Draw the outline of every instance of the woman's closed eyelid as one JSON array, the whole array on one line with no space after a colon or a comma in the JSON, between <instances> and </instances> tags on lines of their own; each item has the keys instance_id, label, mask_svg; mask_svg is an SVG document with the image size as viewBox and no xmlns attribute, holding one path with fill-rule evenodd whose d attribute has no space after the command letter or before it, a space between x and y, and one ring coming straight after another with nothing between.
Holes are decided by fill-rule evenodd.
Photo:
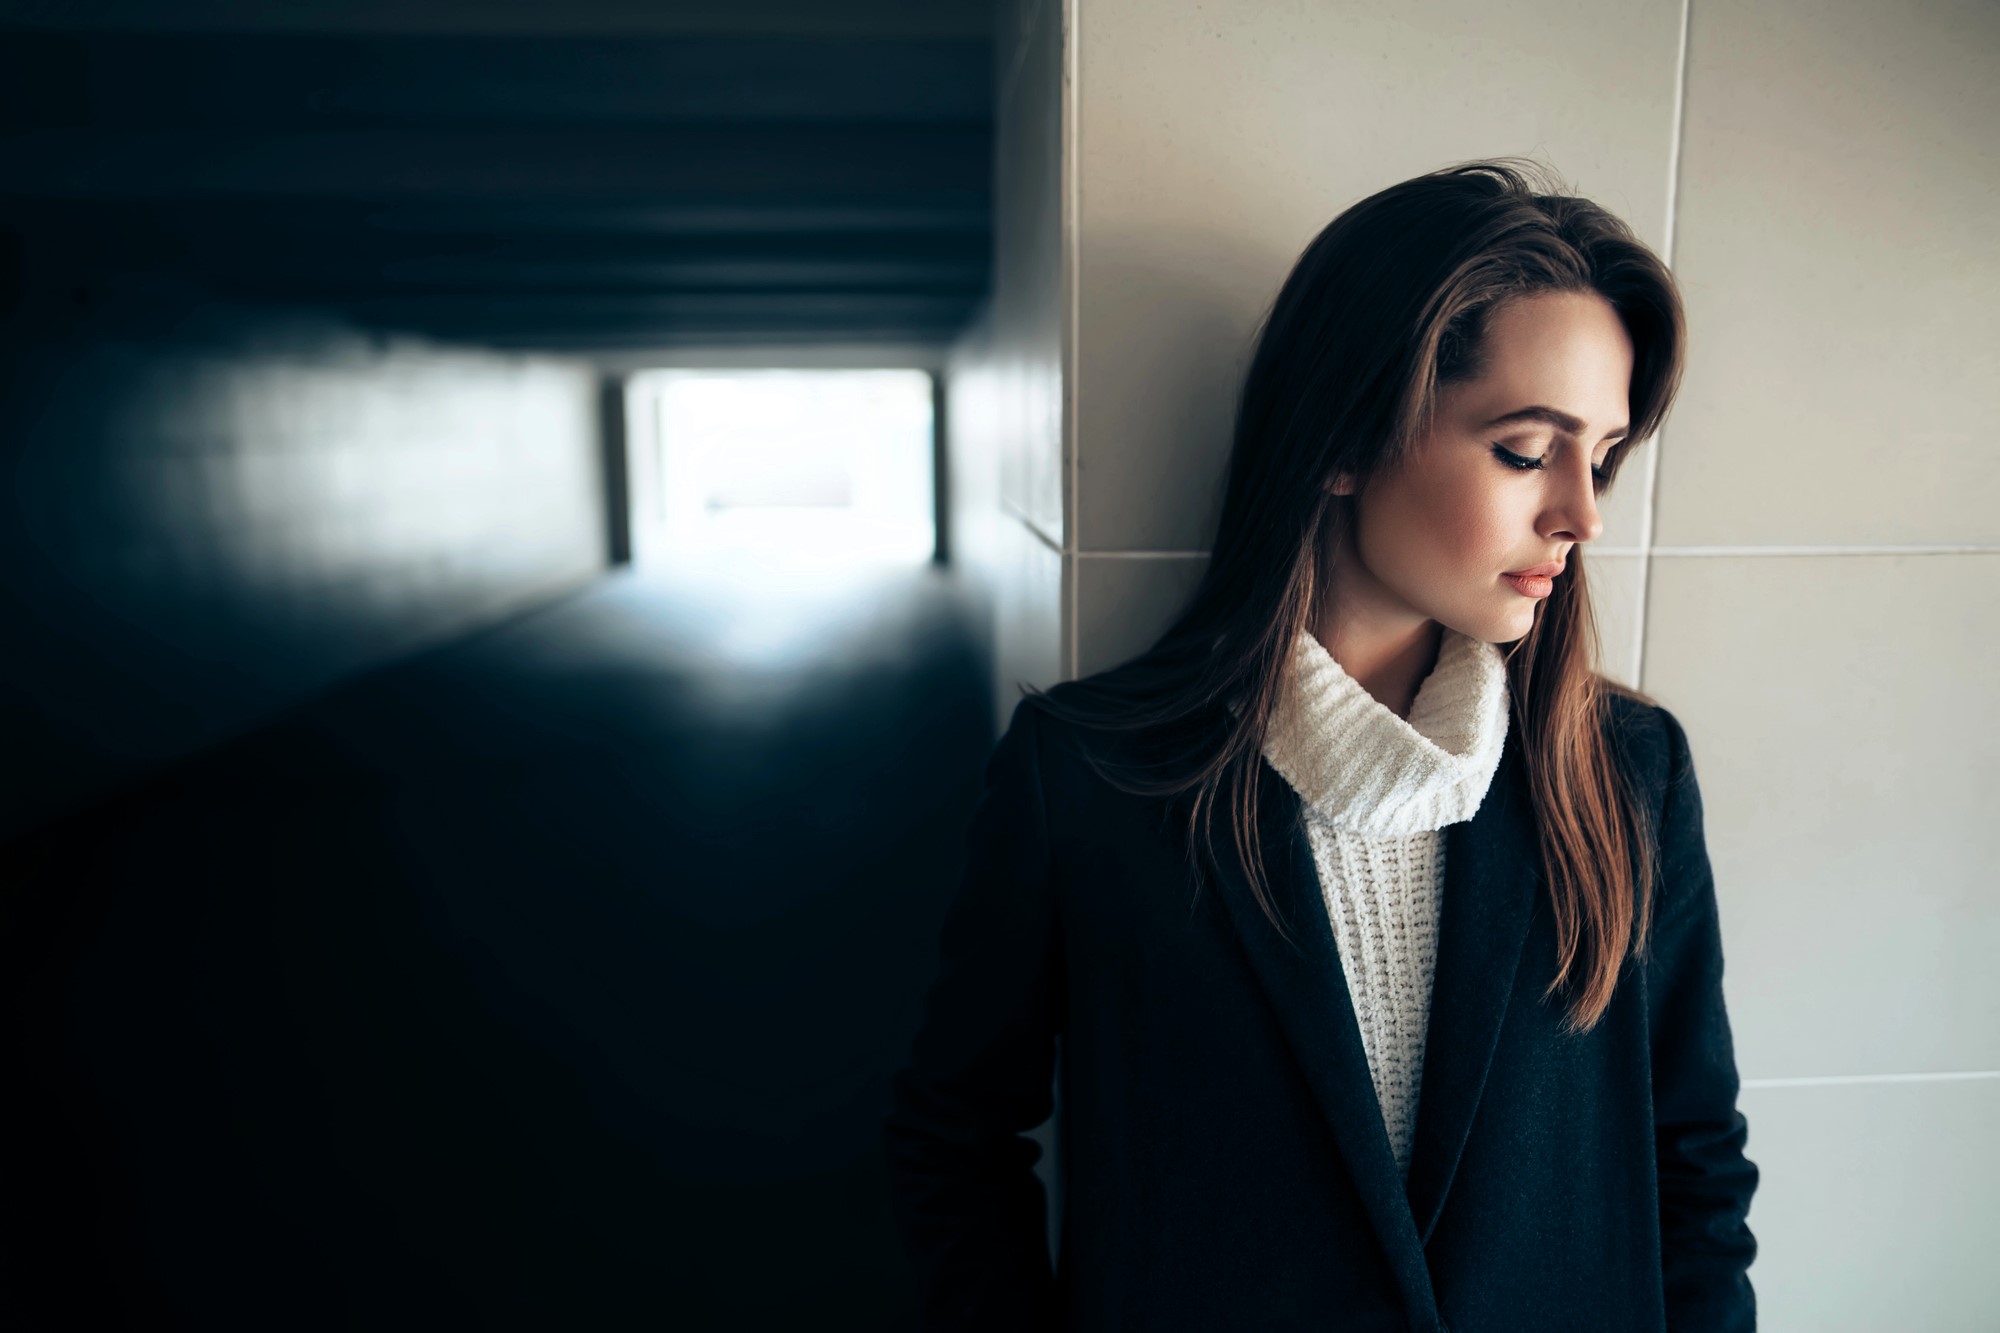
<instances>
[{"instance_id":1,"label":"woman's closed eyelid","mask_svg":"<svg viewBox=\"0 0 2000 1333\"><path fill-rule=\"evenodd\" d=\"M1530 456L1545 458L1556 446L1536 437L1521 440L1518 444L1505 440L1488 441L1495 447L1505 449L1519 456ZM1598 465L1608 460L1609 456L1616 452L1621 441L1614 441L1606 448L1604 457L1593 461ZM1529 455L1522 452L1531 449L1541 449L1539 454Z\"/></svg>"},{"instance_id":2,"label":"woman's closed eyelid","mask_svg":"<svg viewBox=\"0 0 2000 1333\"><path fill-rule=\"evenodd\" d=\"M1533 456L1520 454L1500 443L1492 442L1491 448L1504 464L1518 471L1529 471L1542 470L1546 459L1542 456ZM1604 463L1593 463L1591 468L1592 474L1600 477L1604 475ZM1609 453L1604 461L1608 463Z\"/></svg>"}]
</instances>

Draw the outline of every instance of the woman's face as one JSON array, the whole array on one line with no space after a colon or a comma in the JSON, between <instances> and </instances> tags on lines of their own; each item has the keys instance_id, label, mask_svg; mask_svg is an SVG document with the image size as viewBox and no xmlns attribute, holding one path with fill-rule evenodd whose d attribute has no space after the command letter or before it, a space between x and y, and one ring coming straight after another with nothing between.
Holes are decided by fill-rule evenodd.
<instances>
[{"instance_id":1,"label":"woman's face","mask_svg":"<svg viewBox=\"0 0 2000 1333\"><path fill-rule=\"evenodd\" d=\"M1345 550L1332 568L1333 601L1344 632L1394 640L1432 620L1489 643L1511 642L1529 631L1547 580L1516 582L1507 573L1566 561L1573 547L1602 532L1592 475L1626 431L1633 345L1611 303L1593 293L1542 293L1505 302L1488 316L1485 374L1442 391L1434 426L1397 471L1376 476L1360 496ZM1345 478L1335 489L1348 494Z\"/></svg>"}]
</instances>

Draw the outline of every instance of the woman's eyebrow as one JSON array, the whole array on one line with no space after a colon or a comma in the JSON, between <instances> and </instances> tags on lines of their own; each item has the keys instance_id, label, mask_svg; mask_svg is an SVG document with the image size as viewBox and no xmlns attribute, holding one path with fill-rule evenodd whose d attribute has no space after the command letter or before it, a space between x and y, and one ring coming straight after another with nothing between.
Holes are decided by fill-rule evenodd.
<instances>
[{"instance_id":1,"label":"woman's eyebrow","mask_svg":"<svg viewBox=\"0 0 2000 1333\"><path fill-rule=\"evenodd\" d=\"M1532 405L1497 417L1485 423L1482 430L1519 421L1537 421L1554 426L1565 433L1572 435L1579 435L1586 425L1581 419L1560 410L1543 405ZM1628 428L1622 428L1606 433L1605 440L1621 439L1627 435Z\"/></svg>"}]
</instances>

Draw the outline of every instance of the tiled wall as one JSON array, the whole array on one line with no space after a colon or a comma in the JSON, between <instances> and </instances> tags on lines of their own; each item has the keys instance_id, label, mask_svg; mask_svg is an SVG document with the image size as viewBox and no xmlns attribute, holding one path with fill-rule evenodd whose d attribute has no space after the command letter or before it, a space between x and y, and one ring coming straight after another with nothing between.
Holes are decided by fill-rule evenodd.
<instances>
[{"instance_id":1,"label":"tiled wall","mask_svg":"<svg viewBox=\"0 0 2000 1333\"><path fill-rule=\"evenodd\" d=\"M1766 1172L1755 1221L1766 1251L1753 1273L1777 1329L2000 1328L2000 1282L1989 1249L2000 1228L2000 731L2000 454L1989 429L2000 409L2000 6L1972 3L1695 3L1689 29L1674 257L1694 332L1687 388L1660 447L1644 620L1644 682L1687 723L1701 773L1729 953L1729 989L1755 1157Z\"/></svg>"},{"instance_id":2,"label":"tiled wall","mask_svg":"<svg viewBox=\"0 0 2000 1333\"><path fill-rule=\"evenodd\" d=\"M1065 394L1071 286L1065 244L1063 173L1068 169L1064 13L1058 0L1001 0L996 7L995 292L975 326L948 351L944 373L953 562L986 630L993 669L996 734L1008 721L1024 683L1045 687L1066 676L1074 561L1066 552L1066 499L1071 493ZM1043 1149L1036 1171L1046 1191L1052 1261L1060 1239L1059 1105L1033 1136Z\"/></svg>"},{"instance_id":3,"label":"tiled wall","mask_svg":"<svg viewBox=\"0 0 2000 1333\"><path fill-rule=\"evenodd\" d=\"M999 651L1048 680L1092 672L1144 649L1200 575L1252 330L1301 248L1340 209L1383 186L1459 159L1528 153L1622 216L1676 268L1689 305L1692 357L1680 407L1604 504L1605 532L1591 555L1609 673L1654 692L1688 725L1704 792L1752 1157L1765 1174L1753 1211L1762 1327L1778 1331L2000 1328L2000 1276L1986 1255L2000 1209L2000 810L2000 452L1985 433L2000 404L2000 155L2000 8L1979 3L1774 0L1305 5L1184 0L1066 0L1068 41L1036 58L1068 72L1044 109L1011 105L1015 122L1059 111L1061 327L1035 325L1034 356L1056 349L1067 415L1058 433L986 411L1002 471Z\"/></svg>"},{"instance_id":4,"label":"tiled wall","mask_svg":"<svg viewBox=\"0 0 2000 1333\"><path fill-rule=\"evenodd\" d=\"M1070 314L1061 175L1067 168L1063 12L1056 0L1005 0L997 6L994 295L976 326L952 348L944 370L955 558L993 628L996 724L1003 727L1019 695L1018 682L1046 686L1068 675L1070 568L1066 547L1069 456L1065 443L1065 361Z\"/></svg>"},{"instance_id":5,"label":"tiled wall","mask_svg":"<svg viewBox=\"0 0 2000 1333\"><path fill-rule=\"evenodd\" d=\"M0 396L0 468L8 510L0 531L6 649L0 664L0 727L7 759L0 777L0 837L34 826L205 744L225 738L318 688L574 587L606 565L595 373L587 366L371 339L330 324L208 309L168 323L70 330L19 329Z\"/></svg>"},{"instance_id":6,"label":"tiled wall","mask_svg":"<svg viewBox=\"0 0 2000 1333\"><path fill-rule=\"evenodd\" d=\"M1076 617L1065 666L1085 674L1141 651L1199 578L1216 515L1235 402L1258 322L1299 253L1334 214L1373 190L1456 160L1501 153L1536 153L1628 221L1657 250L1667 248L1682 12L1678 4L1504 7L1467 3L1421 9L1390 3L1303 7L1261 3L1215 7L1186 0L1093 0L1081 5L1077 48L1078 272L1075 436L1079 477L1069 544L1077 569ZM1592 572L1614 606L1637 604L1647 498L1643 478L1610 500L1603 542ZM1605 625L1614 670L1633 676L1635 633Z\"/></svg>"}]
</instances>

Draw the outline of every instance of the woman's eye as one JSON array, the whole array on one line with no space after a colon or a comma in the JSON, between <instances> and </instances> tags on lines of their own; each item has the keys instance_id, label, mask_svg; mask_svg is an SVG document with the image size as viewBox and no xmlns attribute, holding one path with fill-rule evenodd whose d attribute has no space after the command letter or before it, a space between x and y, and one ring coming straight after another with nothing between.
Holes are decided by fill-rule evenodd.
<instances>
[{"instance_id":1,"label":"woman's eye","mask_svg":"<svg viewBox=\"0 0 2000 1333\"><path fill-rule=\"evenodd\" d=\"M1495 454L1504 464L1517 470L1541 470L1544 464L1542 459L1520 455L1499 445L1492 445ZM1608 480L1608 476L1602 467L1593 466L1592 476L1600 483Z\"/></svg>"}]
</instances>

